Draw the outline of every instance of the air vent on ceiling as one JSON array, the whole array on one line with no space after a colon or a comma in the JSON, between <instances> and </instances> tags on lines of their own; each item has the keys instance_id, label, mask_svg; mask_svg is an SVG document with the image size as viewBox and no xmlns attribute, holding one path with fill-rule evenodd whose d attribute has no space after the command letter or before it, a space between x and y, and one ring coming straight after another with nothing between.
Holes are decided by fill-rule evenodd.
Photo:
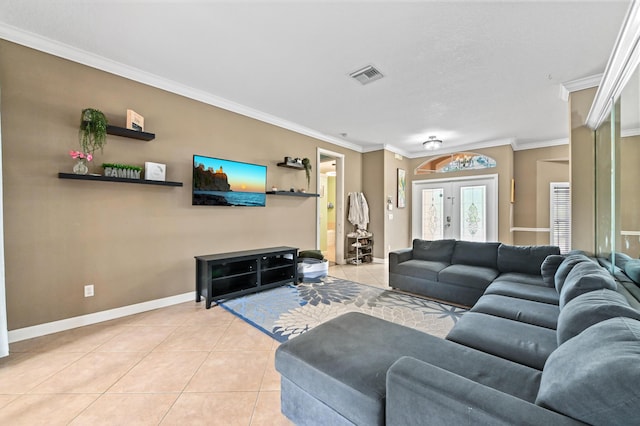
<instances>
[{"instance_id":1,"label":"air vent on ceiling","mask_svg":"<svg viewBox=\"0 0 640 426\"><path fill-rule=\"evenodd\" d=\"M365 67L350 74L350 76L359 82L364 85L370 83L383 77L383 74L372 66L369 65Z\"/></svg>"}]
</instances>

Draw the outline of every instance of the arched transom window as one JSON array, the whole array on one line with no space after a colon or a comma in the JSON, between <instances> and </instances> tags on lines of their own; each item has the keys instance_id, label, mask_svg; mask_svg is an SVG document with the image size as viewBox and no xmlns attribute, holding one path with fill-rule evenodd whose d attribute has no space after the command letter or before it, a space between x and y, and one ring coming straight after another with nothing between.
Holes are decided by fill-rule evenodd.
<instances>
[{"instance_id":1,"label":"arched transom window","mask_svg":"<svg viewBox=\"0 0 640 426\"><path fill-rule=\"evenodd\" d=\"M492 158L485 155L469 152L459 152L434 158L423 163L416 168L415 173L417 175L423 174L440 173L454 172L458 171L483 169L496 167L496 161Z\"/></svg>"}]
</instances>

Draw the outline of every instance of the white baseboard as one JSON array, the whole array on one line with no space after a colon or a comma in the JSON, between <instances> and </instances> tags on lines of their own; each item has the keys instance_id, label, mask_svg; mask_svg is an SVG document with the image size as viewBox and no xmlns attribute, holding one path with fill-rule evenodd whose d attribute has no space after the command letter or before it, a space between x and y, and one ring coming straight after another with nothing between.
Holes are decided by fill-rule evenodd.
<instances>
[{"instance_id":1,"label":"white baseboard","mask_svg":"<svg viewBox=\"0 0 640 426\"><path fill-rule=\"evenodd\" d=\"M70 318L23 328L12 330L8 332L9 343L12 343L28 339L84 326L98 323L156 309L170 306L190 301L195 301L195 292L191 292L182 294L126 306Z\"/></svg>"},{"instance_id":2,"label":"white baseboard","mask_svg":"<svg viewBox=\"0 0 640 426\"><path fill-rule=\"evenodd\" d=\"M373 257L372 259L372 263L376 263L383 264L387 262L388 261L384 258L379 258Z\"/></svg>"}]
</instances>

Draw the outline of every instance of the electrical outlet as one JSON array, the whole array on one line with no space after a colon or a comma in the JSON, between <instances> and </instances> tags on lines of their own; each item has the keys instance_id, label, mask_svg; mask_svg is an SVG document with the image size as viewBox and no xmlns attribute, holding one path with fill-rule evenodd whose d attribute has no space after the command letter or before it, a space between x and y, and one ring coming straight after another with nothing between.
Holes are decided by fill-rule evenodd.
<instances>
[{"instance_id":1,"label":"electrical outlet","mask_svg":"<svg viewBox=\"0 0 640 426\"><path fill-rule=\"evenodd\" d=\"M92 285L85 285L84 288L84 297L90 297L94 296L94 285L90 284Z\"/></svg>"}]
</instances>

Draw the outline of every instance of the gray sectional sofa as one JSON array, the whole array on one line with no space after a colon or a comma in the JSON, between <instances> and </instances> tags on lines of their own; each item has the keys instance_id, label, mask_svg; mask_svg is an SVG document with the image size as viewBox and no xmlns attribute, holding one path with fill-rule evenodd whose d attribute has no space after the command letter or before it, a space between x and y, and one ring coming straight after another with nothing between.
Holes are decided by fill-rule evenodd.
<instances>
[{"instance_id":1,"label":"gray sectional sofa","mask_svg":"<svg viewBox=\"0 0 640 426\"><path fill-rule=\"evenodd\" d=\"M484 293L487 287L494 282L516 282L533 284L537 286L542 283L540 266L548 255L560 255L559 248L554 246L516 246L490 242L472 242L449 239L433 241L414 239L411 248L389 252L389 285L393 288L466 306L473 306Z\"/></svg>"},{"instance_id":2,"label":"gray sectional sofa","mask_svg":"<svg viewBox=\"0 0 640 426\"><path fill-rule=\"evenodd\" d=\"M637 423L640 415L640 303L592 259L583 255L548 255L539 267L542 272L536 281L493 280L469 312L464 314L445 339L359 313L348 313L323 324L281 345L276 352L276 368L281 374L281 409L286 416L299 425L555 425L625 425ZM537 253L537 247L517 248L518 253Z\"/></svg>"}]
</instances>

